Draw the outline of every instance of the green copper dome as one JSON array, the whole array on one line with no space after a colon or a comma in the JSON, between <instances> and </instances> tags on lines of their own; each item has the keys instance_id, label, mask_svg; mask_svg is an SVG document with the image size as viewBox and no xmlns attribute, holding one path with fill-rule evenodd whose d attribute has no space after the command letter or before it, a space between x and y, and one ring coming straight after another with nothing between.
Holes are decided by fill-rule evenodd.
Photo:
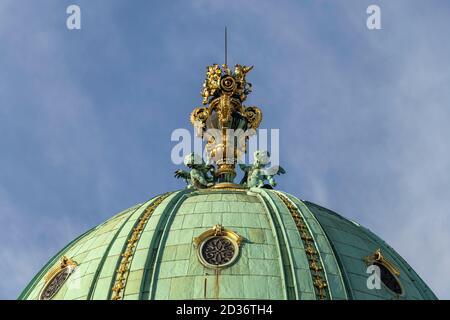
<instances>
[{"instance_id":1,"label":"green copper dome","mask_svg":"<svg viewBox=\"0 0 450 320\"><path fill-rule=\"evenodd\" d=\"M292 300L401 299L437 299L433 293L405 261L388 245L368 230L326 209L273 189L276 184L274 176L287 173L280 165L269 166L270 152L262 150L255 150L253 165L246 165L238 161L247 150L248 137L254 134L262 120L262 112L257 106L243 106L252 86L246 81L246 74L254 68L237 64L233 72L226 64L221 67L215 64L208 67L202 93L204 107L195 107L190 119L198 136L206 140L207 163L199 156L193 153L186 155L184 163L189 170L177 170L174 177L186 180L187 186L185 190L164 194L122 212L76 239L55 256L35 277L21 295L19 299L82 299L142 300L155 299L288 299ZM244 174L240 184L234 183L237 164ZM232 137L230 131L240 134Z\"/></svg>"},{"instance_id":2,"label":"green copper dome","mask_svg":"<svg viewBox=\"0 0 450 320\"><path fill-rule=\"evenodd\" d=\"M367 229L331 211L309 202L300 200L284 192L261 188L241 189L190 189L164 194L122 212L75 239L50 260L25 289L18 299L125 299L299 299L303 300L326 299L436 299L435 295L405 261L386 243ZM367 269L370 264L379 265L383 282L380 288L369 289Z\"/></svg>"}]
</instances>

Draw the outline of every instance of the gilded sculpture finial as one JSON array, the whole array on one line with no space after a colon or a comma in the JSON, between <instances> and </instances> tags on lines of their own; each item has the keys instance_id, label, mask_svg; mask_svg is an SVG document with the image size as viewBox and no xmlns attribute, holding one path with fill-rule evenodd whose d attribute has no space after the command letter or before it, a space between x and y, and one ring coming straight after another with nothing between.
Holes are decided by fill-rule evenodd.
<instances>
[{"instance_id":1,"label":"gilded sculpture finial","mask_svg":"<svg viewBox=\"0 0 450 320\"><path fill-rule=\"evenodd\" d=\"M237 100L242 103L246 100L247 96L252 90L252 85L246 81L246 74L253 69L253 66L245 66L238 64L235 65L234 71L231 70L226 63L220 67L217 63L207 67L206 77L201 94L203 98L203 105L206 105L222 95L227 95Z\"/></svg>"},{"instance_id":2,"label":"gilded sculpture finial","mask_svg":"<svg viewBox=\"0 0 450 320\"><path fill-rule=\"evenodd\" d=\"M206 75L201 93L203 106L195 108L191 113L190 120L194 127L197 135L205 141L206 164L200 156L193 154L188 155L185 160L185 164L191 171L177 170L174 177L185 179L189 188L201 189L206 188L229 188L274 187L276 183L273 178L276 174L285 174L284 169L278 166L267 168L268 162L261 161L263 154L270 155L264 151L256 151L255 156L255 163L251 165L239 165L244 172L244 178L240 184L235 184L234 180L236 176L236 164L240 163L247 150L248 139L255 134L262 120L262 112L257 106L244 106L244 102L252 91L252 85L247 80L247 75L254 67L236 64L232 70L228 65L227 50L227 29L225 25L225 60L223 65L215 64L206 67ZM267 179L268 184L264 184Z\"/></svg>"},{"instance_id":3,"label":"gilded sculpture finial","mask_svg":"<svg viewBox=\"0 0 450 320\"><path fill-rule=\"evenodd\" d=\"M197 135L205 140L208 162L215 165L214 176L214 182L220 187L225 185L237 187L233 182L236 175L235 168L237 162L246 151L246 145L249 137L255 133L262 120L262 113L258 107L254 106L245 107L243 103L251 91L251 84L247 82L246 76L254 67L237 64L232 71L226 63L221 66L214 64L206 68L206 76L201 94L205 107L198 107L193 110L190 119L196 130Z\"/></svg>"},{"instance_id":4,"label":"gilded sculpture finial","mask_svg":"<svg viewBox=\"0 0 450 320\"><path fill-rule=\"evenodd\" d=\"M193 110L190 117L191 122L196 130L197 135L206 141L205 149L207 156L207 165L200 156L193 154L188 155L185 160L185 164L191 171L177 170L174 177L185 179L189 188L201 189L206 188L272 188L277 186L273 176L284 174L285 170L279 166L268 167L270 160L270 155L269 151L257 150L254 154L255 161L252 165L238 164L245 175L239 184L234 183L236 164L247 151L247 143L250 136L254 135L262 120L262 113L258 107L242 105L251 91L251 84L247 82L246 76L254 67L236 64L233 72L225 63L221 68L217 63L207 67L206 77L202 93L204 107L198 107Z\"/></svg>"}]
</instances>

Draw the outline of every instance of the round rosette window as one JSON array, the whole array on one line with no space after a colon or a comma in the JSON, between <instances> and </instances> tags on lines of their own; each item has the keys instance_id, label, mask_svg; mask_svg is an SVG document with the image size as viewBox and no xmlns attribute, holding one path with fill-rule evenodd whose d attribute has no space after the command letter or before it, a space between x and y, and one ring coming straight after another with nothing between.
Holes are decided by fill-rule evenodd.
<instances>
[{"instance_id":1,"label":"round rosette window","mask_svg":"<svg viewBox=\"0 0 450 320\"><path fill-rule=\"evenodd\" d=\"M202 243L199 251L200 257L204 265L211 267L225 267L233 263L238 255L239 248L238 245L228 238L223 236L216 236L208 239Z\"/></svg>"},{"instance_id":2,"label":"round rosette window","mask_svg":"<svg viewBox=\"0 0 450 320\"><path fill-rule=\"evenodd\" d=\"M220 225L216 225L211 229L203 233L198 237L194 238L194 243L197 247L198 258L203 265L209 268L223 268L229 266L235 262L239 255L239 246L242 239L240 236L233 232L225 229Z\"/></svg>"}]
</instances>

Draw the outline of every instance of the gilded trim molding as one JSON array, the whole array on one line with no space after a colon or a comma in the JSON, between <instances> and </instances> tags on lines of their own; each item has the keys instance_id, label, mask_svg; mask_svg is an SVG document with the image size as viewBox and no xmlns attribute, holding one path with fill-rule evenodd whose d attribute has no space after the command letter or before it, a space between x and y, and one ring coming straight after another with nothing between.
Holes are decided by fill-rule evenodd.
<instances>
[{"instance_id":1,"label":"gilded trim molding","mask_svg":"<svg viewBox=\"0 0 450 320\"><path fill-rule=\"evenodd\" d=\"M304 220L295 204L283 194L279 192L275 192L286 206L291 214L294 220L302 240L308 260L316 296L320 300L329 300L330 298L328 291L328 285L321 260L313 238Z\"/></svg>"},{"instance_id":2,"label":"gilded trim molding","mask_svg":"<svg viewBox=\"0 0 450 320\"><path fill-rule=\"evenodd\" d=\"M226 229L221 225L217 224L210 229L204 232L198 236L193 238L193 242L195 247L198 247L203 241L212 236L225 236L232 239L234 241L239 245L240 245L243 239L244 238L233 231Z\"/></svg>"},{"instance_id":3,"label":"gilded trim molding","mask_svg":"<svg viewBox=\"0 0 450 320\"><path fill-rule=\"evenodd\" d=\"M121 255L122 257L119 267L116 272L115 284L112 289L112 300L119 300L123 298L123 294L122 292L126 285L127 279L127 274L129 271L129 266L131 262L134 255L136 249L136 245L148 221L159 204L168 197L172 193L165 193L152 202L145 210L143 214L139 218L137 223L133 229L133 231L127 241L126 251Z\"/></svg>"},{"instance_id":4,"label":"gilded trim molding","mask_svg":"<svg viewBox=\"0 0 450 320\"><path fill-rule=\"evenodd\" d=\"M386 267L392 274L396 276L400 276L400 271L389 261L382 255L381 249L377 249L373 254L366 257L363 260L369 265L374 263L377 262Z\"/></svg>"}]
</instances>

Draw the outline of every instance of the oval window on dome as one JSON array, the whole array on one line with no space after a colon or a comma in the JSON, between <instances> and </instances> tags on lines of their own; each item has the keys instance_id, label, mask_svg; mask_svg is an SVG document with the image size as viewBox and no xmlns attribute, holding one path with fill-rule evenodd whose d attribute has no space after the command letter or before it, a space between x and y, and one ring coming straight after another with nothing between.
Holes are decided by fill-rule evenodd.
<instances>
[{"instance_id":1,"label":"oval window on dome","mask_svg":"<svg viewBox=\"0 0 450 320\"><path fill-rule=\"evenodd\" d=\"M61 288L66 281L69 277L74 271L77 265L74 261L64 256L60 259L59 265L54 268L54 269L50 271L46 278L46 282L39 296L39 300L51 300Z\"/></svg>"},{"instance_id":2,"label":"oval window on dome","mask_svg":"<svg viewBox=\"0 0 450 320\"><path fill-rule=\"evenodd\" d=\"M73 271L69 268L71 267L66 267L57 273L47 284L44 288L40 296L40 300L50 300L59 290L68 278L72 272Z\"/></svg>"},{"instance_id":3,"label":"oval window on dome","mask_svg":"<svg viewBox=\"0 0 450 320\"><path fill-rule=\"evenodd\" d=\"M379 271L379 277L384 286L389 290L397 295L403 295L403 290L398 277L400 275L400 271L396 266L383 256L381 249L377 249L373 254L366 257L364 259L368 265L372 265L377 267Z\"/></svg>"},{"instance_id":4,"label":"oval window on dome","mask_svg":"<svg viewBox=\"0 0 450 320\"><path fill-rule=\"evenodd\" d=\"M373 265L377 266L379 268L380 272L380 279L383 284L390 290L396 294L401 295L403 292L402 288L399 281L398 281L396 276L389 271L387 267L382 264L378 262L374 262Z\"/></svg>"}]
</instances>

